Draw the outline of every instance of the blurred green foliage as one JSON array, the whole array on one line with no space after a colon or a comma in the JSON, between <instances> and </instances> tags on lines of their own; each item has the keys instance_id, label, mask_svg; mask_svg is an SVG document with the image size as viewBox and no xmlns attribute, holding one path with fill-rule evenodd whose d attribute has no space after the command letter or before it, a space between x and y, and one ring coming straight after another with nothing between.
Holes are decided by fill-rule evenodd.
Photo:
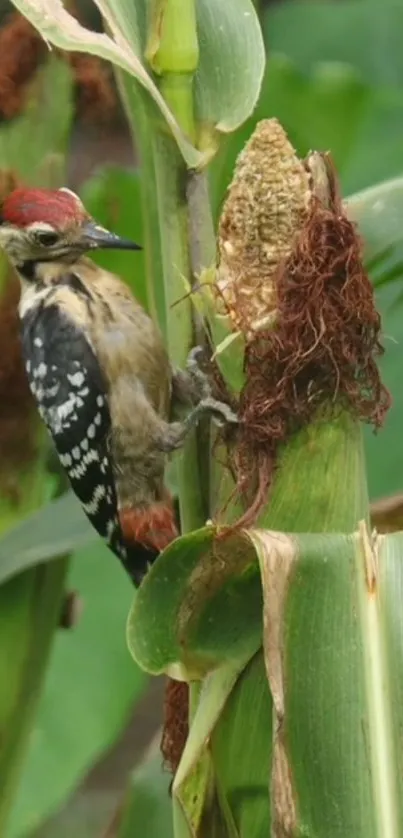
<instances>
[{"instance_id":1,"label":"blurred green foliage","mask_svg":"<svg viewBox=\"0 0 403 838\"><path fill-rule=\"evenodd\" d=\"M173 831L170 796L169 792L170 774L162 769L158 743L146 757L143 764L133 773L125 803L122 812L116 838L132 838L142 833L146 823L147 827L147 838L173 838Z\"/></svg>"},{"instance_id":2,"label":"blurred green foliage","mask_svg":"<svg viewBox=\"0 0 403 838\"><path fill-rule=\"evenodd\" d=\"M69 588L78 591L83 607L83 613L77 625L71 631L57 632L44 688L31 736L30 748L10 826L10 838L29 833L62 804L96 760L115 740L128 718L134 703L141 695L146 684L146 676L129 660L125 640L125 622L132 596L131 584L111 559L110 551L97 540L91 546L74 554L68 579Z\"/></svg>"},{"instance_id":3,"label":"blurred green foliage","mask_svg":"<svg viewBox=\"0 0 403 838\"><path fill-rule=\"evenodd\" d=\"M220 150L210 169L211 197L216 218L237 157L259 118L278 116L301 155L313 148L332 151L340 175L344 196L382 180L403 174L403 54L401 48L403 9L397 3L347 2L287 2L269 8L263 20L269 58L260 100L253 115L236 133L222 138ZM124 725L132 705L145 687L144 676L133 666L125 647L124 624L132 592L118 565L97 540L74 554L69 581L84 599L84 617L72 632L57 636L30 744L30 749L8 838L18 838L35 828L65 800L100 754L113 742ZM370 491L372 498L403 489L403 446L399 440L403 411L403 393L400 384L400 346L403 336L402 242L397 240L378 264L371 253L379 304L383 317L386 353L381 363L386 382L393 394L394 406L380 435L366 434ZM89 210L103 224L142 243L143 231L138 173L108 166L98 172L79 190ZM63 110L55 112L42 100L38 125L38 145L33 135L20 141L16 123L2 129L0 140L0 166L12 165L24 175L31 173L37 157L46 158L38 149L45 132L57 129L65 140L67 129ZM125 811L121 836L138 833L151 801L158 836L169 815L166 777L155 768L157 795L154 799L154 767L145 767L141 778L134 779L134 801ZM120 253L105 253L96 258L100 264L121 274L142 303L146 302L145 256ZM16 549L10 574L22 567L18 560L42 538L40 525L37 530L28 526L19 553ZM63 525L78 539L87 537L76 524L77 509L70 519L64 510ZM58 96L52 94L50 101L55 109L63 98L64 78L56 82ZM403 196L390 211L403 216ZM6 539L15 538L17 533L6 533L4 549L10 554ZM43 183L43 169L39 168L34 182ZM60 555L61 543L53 552Z\"/></svg>"},{"instance_id":4,"label":"blurred green foliage","mask_svg":"<svg viewBox=\"0 0 403 838\"><path fill-rule=\"evenodd\" d=\"M143 226L139 172L106 165L81 186L80 195L89 212L103 225L124 237L131 238L139 244L143 245ZM94 261L105 269L114 271L126 281L141 304L147 306L147 294L145 278L145 252L136 253L135 260L131 251L104 251L94 255Z\"/></svg>"}]
</instances>

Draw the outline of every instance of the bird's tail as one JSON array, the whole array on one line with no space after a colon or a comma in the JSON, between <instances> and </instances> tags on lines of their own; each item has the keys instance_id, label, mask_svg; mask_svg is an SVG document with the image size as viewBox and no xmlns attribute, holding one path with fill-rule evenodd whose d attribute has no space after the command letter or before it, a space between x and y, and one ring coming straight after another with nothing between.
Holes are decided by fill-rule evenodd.
<instances>
[{"instance_id":1,"label":"bird's tail","mask_svg":"<svg viewBox=\"0 0 403 838\"><path fill-rule=\"evenodd\" d=\"M175 519L175 515L172 501L169 496L145 508L136 508L126 507L120 510L119 517L124 541L128 549L128 557L127 568L135 584L139 584L150 566L155 560L160 552L172 542L178 535L178 530Z\"/></svg>"}]
</instances>

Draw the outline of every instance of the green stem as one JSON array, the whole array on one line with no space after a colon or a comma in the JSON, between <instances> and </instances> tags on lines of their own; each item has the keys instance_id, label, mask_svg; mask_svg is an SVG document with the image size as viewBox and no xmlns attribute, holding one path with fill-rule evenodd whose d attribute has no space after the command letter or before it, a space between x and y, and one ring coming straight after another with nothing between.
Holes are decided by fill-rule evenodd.
<instances>
[{"instance_id":1,"label":"green stem","mask_svg":"<svg viewBox=\"0 0 403 838\"><path fill-rule=\"evenodd\" d=\"M193 342L193 329L190 300L184 298L187 284L191 278L188 235L189 224L186 191L187 170L176 144L166 131L164 123L153 120L141 90L135 87L126 75L117 71L118 83L141 159L142 167L142 196L144 227L144 243L147 254L146 262L148 309L152 316L157 319L167 342L170 358L175 366L184 366L189 349ZM200 527L205 522L205 512L199 486L198 473L198 457L195 434L192 434L176 460L176 481L178 489L182 528L184 532ZM178 99L177 107L181 110L183 120L192 113L190 99L183 96Z\"/></svg>"},{"instance_id":2,"label":"green stem","mask_svg":"<svg viewBox=\"0 0 403 838\"><path fill-rule=\"evenodd\" d=\"M159 85L161 93L175 116L181 128L187 135L189 140L194 144L196 140L196 129L193 110L193 75L171 72L163 76Z\"/></svg>"},{"instance_id":3,"label":"green stem","mask_svg":"<svg viewBox=\"0 0 403 838\"><path fill-rule=\"evenodd\" d=\"M207 177L204 173L190 172L188 174L186 191L189 217L189 246L192 275L196 285L203 272L214 263L216 244ZM208 421L203 421L200 425L198 433L199 471L204 513L204 522L211 514L211 506L210 493L212 481L212 472L215 468L215 464L211 454L212 448L211 444L212 440L211 428ZM201 318L193 307L193 313L196 343L201 345L206 341L205 326ZM210 451L210 457L205 456L206 451Z\"/></svg>"},{"instance_id":4,"label":"green stem","mask_svg":"<svg viewBox=\"0 0 403 838\"><path fill-rule=\"evenodd\" d=\"M189 172L187 182L187 199L189 214L189 237L190 255L193 274L197 280L202 273L214 263L216 246L215 236L207 178L205 173Z\"/></svg>"},{"instance_id":5,"label":"green stem","mask_svg":"<svg viewBox=\"0 0 403 838\"><path fill-rule=\"evenodd\" d=\"M141 194L143 229L143 244L145 255L146 285L147 293L147 309L150 314L159 325L165 337L167 326L164 287L160 280L162 273L162 260L160 226L156 196L156 181L155 164L153 150L150 140L150 128L147 109L147 101L141 88L133 83L130 76L115 67L115 75L119 91L130 126L134 146L139 155L141 163Z\"/></svg>"},{"instance_id":6,"label":"green stem","mask_svg":"<svg viewBox=\"0 0 403 838\"><path fill-rule=\"evenodd\" d=\"M263 528L280 530L286 532L353 532L362 518L369 524L369 504L361 423L348 413L339 411L338 415L325 421L320 417L298 433L288 442L280 456L270 500L256 525Z\"/></svg>"},{"instance_id":7,"label":"green stem","mask_svg":"<svg viewBox=\"0 0 403 838\"><path fill-rule=\"evenodd\" d=\"M189 184L194 183L172 137L168 135L165 123L159 122L152 125L152 142L162 258L162 267L166 313L165 317L168 348L172 364L183 367L189 350L195 339L191 302L185 296L187 287L191 285L195 269L192 242L192 232L195 228L188 191ZM193 78L199 58L194 0L156 0L151 6L150 24L146 52L146 56L152 68L159 78L159 88L167 104L190 141L195 145L197 134L194 109ZM196 434L191 434L177 460L177 478L182 532L192 531L204 524L206 513L205 499L202 495L197 442Z\"/></svg>"},{"instance_id":8,"label":"green stem","mask_svg":"<svg viewBox=\"0 0 403 838\"><path fill-rule=\"evenodd\" d=\"M161 242L163 283L166 308L167 338L170 355L173 364L183 366L192 342L192 324L190 302L186 297L186 284L189 280L190 270L187 231L188 226L185 193L186 170L173 139L161 131L153 135L152 142L156 176L156 191Z\"/></svg>"},{"instance_id":9,"label":"green stem","mask_svg":"<svg viewBox=\"0 0 403 838\"><path fill-rule=\"evenodd\" d=\"M172 363L176 366L184 366L189 349L193 342L193 329L190 300L184 297L191 275L188 240L188 211L185 192L186 170L173 139L161 131L154 136L153 142L156 178L158 211L160 222L163 276L166 310L167 336L168 349ZM198 458L196 436L192 433L177 458L177 478L182 531L186 532L199 527L204 523L205 518L198 474Z\"/></svg>"}]
</instances>

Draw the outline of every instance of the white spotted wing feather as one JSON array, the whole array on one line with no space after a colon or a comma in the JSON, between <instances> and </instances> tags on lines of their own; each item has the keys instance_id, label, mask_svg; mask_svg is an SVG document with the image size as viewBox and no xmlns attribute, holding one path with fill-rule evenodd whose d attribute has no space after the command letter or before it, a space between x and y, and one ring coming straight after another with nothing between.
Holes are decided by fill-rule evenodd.
<instances>
[{"instance_id":1,"label":"white spotted wing feather","mask_svg":"<svg viewBox=\"0 0 403 838\"><path fill-rule=\"evenodd\" d=\"M108 404L107 387L95 355L86 337L57 305L48 305L35 308L23 318L22 339L28 379L40 413L52 436L61 462L67 473L73 489L95 529L106 539L112 550L125 561L126 555L117 514L117 501L114 477L109 454L109 434L111 422Z\"/></svg>"}]
</instances>

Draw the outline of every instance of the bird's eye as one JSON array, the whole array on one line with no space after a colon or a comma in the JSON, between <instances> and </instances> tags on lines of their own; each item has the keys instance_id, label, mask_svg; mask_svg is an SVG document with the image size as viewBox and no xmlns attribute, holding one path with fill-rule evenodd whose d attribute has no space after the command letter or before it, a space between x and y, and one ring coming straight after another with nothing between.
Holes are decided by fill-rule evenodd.
<instances>
[{"instance_id":1,"label":"bird's eye","mask_svg":"<svg viewBox=\"0 0 403 838\"><path fill-rule=\"evenodd\" d=\"M49 232L38 232L34 235L38 243L46 247L51 246L57 243L59 237L57 233Z\"/></svg>"}]
</instances>

